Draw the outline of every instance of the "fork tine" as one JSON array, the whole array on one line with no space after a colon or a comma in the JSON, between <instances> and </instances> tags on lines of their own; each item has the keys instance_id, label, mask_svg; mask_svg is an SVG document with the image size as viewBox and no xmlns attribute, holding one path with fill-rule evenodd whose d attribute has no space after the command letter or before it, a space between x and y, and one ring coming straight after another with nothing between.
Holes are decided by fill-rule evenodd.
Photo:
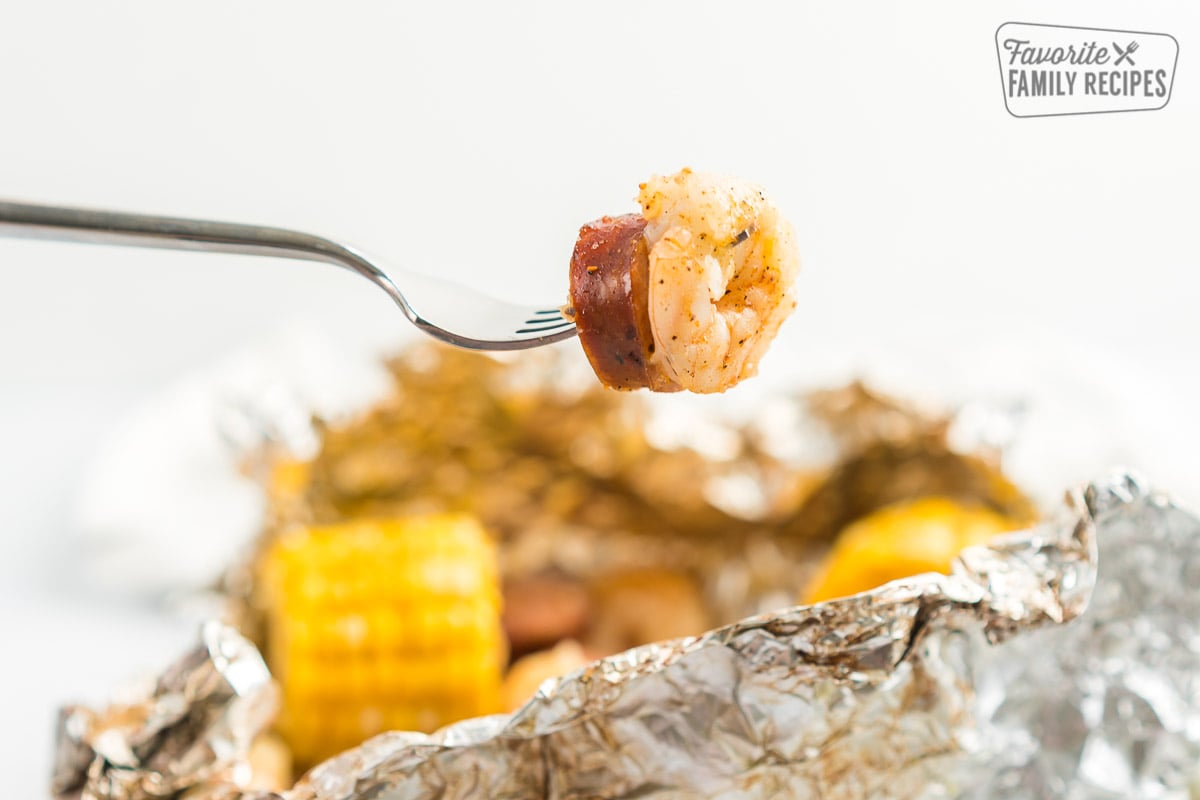
<instances>
[{"instance_id":1,"label":"fork tine","mask_svg":"<svg viewBox=\"0 0 1200 800\"><path fill-rule=\"evenodd\" d=\"M533 333L538 333L573 327L574 323L564 320L563 321L548 325L537 327L530 327L518 329L516 332L518 334Z\"/></svg>"}]
</instances>

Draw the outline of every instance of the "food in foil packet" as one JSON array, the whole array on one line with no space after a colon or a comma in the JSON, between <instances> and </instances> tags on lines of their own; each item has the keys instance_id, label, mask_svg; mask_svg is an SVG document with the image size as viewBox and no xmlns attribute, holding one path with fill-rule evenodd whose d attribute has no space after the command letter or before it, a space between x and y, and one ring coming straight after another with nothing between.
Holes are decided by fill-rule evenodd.
<instances>
[{"instance_id":1,"label":"food in foil packet","mask_svg":"<svg viewBox=\"0 0 1200 800\"><path fill-rule=\"evenodd\" d=\"M957 550L985 536L946 536L913 499L1004 522L992 533L1020 528L1034 518L1033 507L988 457L955 451L946 443L946 417L926 415L855 385L837 391L773 399L784 416L808 421L794 445L799 458L780 451L788 430L776 423L715 418L691 427L688 447L659 442L660 412L640 397L570 380L568 352L529 354L510 362L444 348L417 348L392 361L395 391L375 407L350 420L316 423L321 450L307 461L271 449L250 466L267 485L270 518L254 556L229 575L238 626L261 645L284 689L283 712L278 726L301 769L387 729L431 731L457 719L516 708L540 682L579 664L649 643L689 636L794 603L821 575L839 575L841 531L876 512L887 515L891 549L874 547L877 562L910 548L914 557L874 568L864 558L856 584L840 583L848 594L927 569L947 571ZM495 538L495 553L430 545L417 552L391 546L389 531L434 514L474 521ZM479 577L495 572L501 584L496 602L462 606L480 591ZM446 537L426 527L430 543Z\"/></svg>"},{"instance_id":2,"label":"food in foil packet","mask_svg":"<svg viewBox=\"0 0 1200 800\"><path fill-rule=\"evenodd\" d=\"M367 798L718 797L877 798L1186 797L1198 774L1200 702L1193 683L1200 672L1200 603L1188 589L1200 561L1200 521L1134 477L1120 475L1069 494L1063 507L1035 527L962 552L948 575L928 574L900 580L856 596L757 616L693 637L652 644L598 660L546 684L517 712L464 721L433 734L388 732L316 767L290 789L266 794L204 769L170 785L193 799L363 800ZM68 735L60 742L61 787L79 782L80 737ZM105 797L174 796L128 793L156 772L145 762L133 766ZM202 725L173 728L173 752L189 752L208 732ZM216 712L203 694L191 694L179 713ZM235 759L248 750L245 736L236 738ZM270 698L256 694L255 706L269 708ZM227 708L243 701L225 691Z\"/></svg>"}]
</instances>

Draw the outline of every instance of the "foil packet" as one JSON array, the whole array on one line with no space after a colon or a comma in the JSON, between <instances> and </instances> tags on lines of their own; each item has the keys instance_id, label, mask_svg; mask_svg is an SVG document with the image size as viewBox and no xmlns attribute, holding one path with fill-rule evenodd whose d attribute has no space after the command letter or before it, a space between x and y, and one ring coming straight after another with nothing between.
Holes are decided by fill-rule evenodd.
<instances>
[{"instance_id":1,"label":"foil packet","mask_svg":"<svg viewBox=\"0 0 1200 800\"><path fill-rule=\"evenodd\" d=\"M338 800L382 796L399 798L534 797L540 798L649 797L912 797L934 783L948 754L965 751L964 733L973 727L968 652L970 635L995 643L1028 629L1067 622L1083 611L1093 586L1096 555L1092 517L1082 496L1073 493L1061 518L987 547L966 551L949 576L927 575L894 583L862 595L746 619L702 636L643 646L545 684L530 702L511 716L468 721L430 736L387 733L313 770L293 791L294 800Z\"/></svg>"},{"instance_id":2,"label":"foil packet","mask_svg":"<svg viewBox=\"0 0 1200 800\"><path fill-rule=\"evenodd\" d=\"M83 800L147 800L178 797L185 790L207 784L220 785L246 781L251 741L273 721L278 702L276 688L263 660L254 646L233 628L212 620L202 627L199 644L173 664L151 685L133 688L127 699L98 712L83 706L68 706L60 711L51 791L55 797L79 797Z\"/></svg>"},{"instance_id":3,"label":"foil packet","mask_svg":"<svg viewBox=\"0 0 1200 800\"><path fill-rule=\"evenodd\" d=\"M1119 798L1178 800L1200 797L1200 592L1200 519L1136 476L1123 473L1087 489L1083 497L1098 529L1099 571L1087 612L1072 623L1029 632L1000 647L981 651L973 675L979 744L974 754L957 761L947 795L973 799L1060 798L1067 800L1115 800Z\"/></svg>"},{"instance_id":4,"label":"foil packet","mask_svg":"<svg viewBox=\"0 0 1200 800\"><path fill-rule=\"evenodd\" d=\"M517 713L465 721L432 734L385 733L312 769L293 789L277 795L243 792L218 769L191 762L190 777L168 768L169 781L145 784L152 763L98 755L91 738L67 735L60 740L60 774L79 782L85 744L94 751L86 777L88 797L172 797L144 792L147 784L210 800L341 800L490 797L513 798L949 798L1186 798L1195 777L1200 744L1200 600L1190 590L1200 576L1200 521L1134 477L1123 474L1070 493L1059 512L1034 528L964 552L949 575L920 575L850 598L753 617L697 637L648 645L602 660L544 685ZM120 768L128 773L111 794L96 794L92 779ZM175 742L174 752L195 752L207 729L200 725ZM226 694L226 712L241 701L268 710L265 696ZM224 765L240 757L238 747L220 753ZM212 714L211 697L195 704Z\"/></svg>"}]
</instances>

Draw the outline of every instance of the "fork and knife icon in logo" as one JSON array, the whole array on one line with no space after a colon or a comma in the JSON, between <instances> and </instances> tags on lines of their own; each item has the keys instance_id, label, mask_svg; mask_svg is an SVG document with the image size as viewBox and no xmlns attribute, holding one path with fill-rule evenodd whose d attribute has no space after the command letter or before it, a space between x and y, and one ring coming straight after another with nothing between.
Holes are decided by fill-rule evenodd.
<instances>
[{"instance_id":1,"label":"fork and knife icon in logo","mask_svg":"<svg viewBox=\"0 0 1200 800\"><path fill-rule=\"evenodd\" d=\"M1117 53L1118 57L1112 66L1118 66L1127 61L1132 66L1137 66L1131 56L1139 47L1137 40L1133 40L1123 49L1115 42L1112 43L1114 49Z\"/></svg>"}]
</instances>

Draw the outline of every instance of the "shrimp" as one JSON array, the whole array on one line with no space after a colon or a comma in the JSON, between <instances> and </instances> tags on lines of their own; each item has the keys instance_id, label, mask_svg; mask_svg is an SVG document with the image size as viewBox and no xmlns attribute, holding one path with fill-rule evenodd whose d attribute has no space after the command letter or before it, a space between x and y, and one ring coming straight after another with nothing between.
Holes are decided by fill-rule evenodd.
<instances>
[{"instance_id":1,"label":"shrimp","mask_svg":"<svg viewBox=\"0 0 1200 800\"><path fill-rule=\"evenodd\" d=\"M643 213L601 218L582 226L570 264L570 303L565 314L576 323L581 345L601 383L617 390L720 392L755 374L760 360L784 320L797 306L791 288L799 265L792 229L755 185L684 170L670 177L656 177L641 186L639 198Z\"/></svg>"},{"instance_id":2,"label":"shrimp","mask_svg":"<svg viewBox=\"0 0 1200 800\"><path fill-rule=\"evenodd\" d=\"M641 185L638 199L647 224L644 234L648 248L648 309L653 342L651 363L682 389L703 393L721 392L757 372L758 364L783 322L797 305L792 286L800 264L792 229L756 185L684 169L671 177L655 177Z\"/></svg>"}]
</instances>

